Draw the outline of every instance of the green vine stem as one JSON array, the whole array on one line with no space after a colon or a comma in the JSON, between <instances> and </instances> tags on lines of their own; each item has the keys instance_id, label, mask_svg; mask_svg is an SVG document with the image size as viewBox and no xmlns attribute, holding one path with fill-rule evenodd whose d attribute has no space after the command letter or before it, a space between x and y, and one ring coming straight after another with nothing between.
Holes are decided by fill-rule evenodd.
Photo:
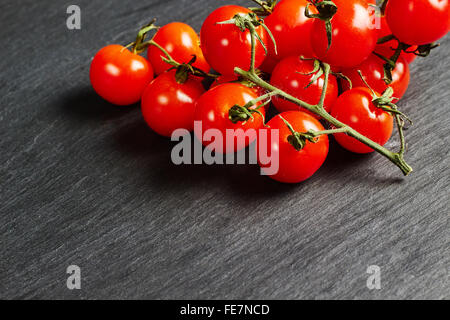
<instances>
[{"instance_id":1,"label":"green vine stem","mask_svg":"<svg viewBox=\"0 0 450 320\"><path fill-rule=\"evenodd\" d=\"M301 107L302 107L319 116L331 125L334 129L319 133L321 134L344 133L354 138L384 156L397 166L398 166L404 175L406 176L413 172L412 167L405 161L404 156L406 145L405 139L403 133L403 121L400 115L396 114L395 116L398 121L398 126L400 134L401 144L401 148L400 152L395 152L391 151L368 138L349 126L343 123L330 115L324 108L324 103L328 85L328 81L331 70L329 64L323 63L324 77L325 77L323 89L319 103L316 105L309 104L273 86L259 77L254 68L255 46L255 29L249 28L251 35L253 39L252 44L252 66L249 71L244 70L240 68L235 68L235 73L245 79L266 90L272 95L277 95Z\"/></svg>"}]
</instances>

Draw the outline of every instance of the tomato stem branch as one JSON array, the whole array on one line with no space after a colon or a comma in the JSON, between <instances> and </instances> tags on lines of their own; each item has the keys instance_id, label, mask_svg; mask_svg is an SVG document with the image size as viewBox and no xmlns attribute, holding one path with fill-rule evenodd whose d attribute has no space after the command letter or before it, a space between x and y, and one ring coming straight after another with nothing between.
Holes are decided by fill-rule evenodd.
<instances>
[{"instance_id":1,"label":"tomato stem branch","mask_svg":"<svg viewBox=\"0 0 450 320\"><path fill-rule=\"evenodd\" d=\"M395 153L383 147L360 133L349 126L332 117L320 104L316 105L312 105L300 100L285 92L273 86L262 79L255 73L236 68L235 73L252 82L256 85L268 91L273 92L285 99L298 105L319 116L329 123L340 132L345 133L368 146L387 158L401 169L405 175L409 175L414 170L404 161L403 152ZM325 68L325 76L330 74L329 65L324 64ZM401 141L405 141L403 137Z\"/></svg>"},{"instance_id":2,"label":"tomato stem branch","mask_svg":"<svg viewBox=\"0 0 450 320\"><path fill-rule=\"evenodd\" d=\"M255 69L256 36L255 35L256 31L252 25L245 26L249 29L252 39L252 60L250 70L246 71L240 68L235 68L235 73L243 78L268 91L269 93L249 103L255 104L272 96L277 95L317 115L329 123L334 129L319 132L297 133L289 123L280 116L285 122L293 134L289 137L289 141L297 150L301 150L305 146L306 140L313 140L320 135L327 134L344 133L363 143L387 158L401 169L404 175L409 175L413 170L404 159L404 155L406 148L406 143L403 132L404 122L401 114L394 113L400 133L401 147L400 152L396 153L389 150L363 135L351 127L343 123L332 116L325 110L324 103L328 86L328 82L331 71L330 65L323 63L323 68L325 80L320 100L317 105L311 105L277 88L260 78ZM250 111L248 103L242 111L236 105L235 112L239 112ZM395 104L393 110L396 111ZM234 119L239 121L238 117Z\"/></svg>"}]
</instances>

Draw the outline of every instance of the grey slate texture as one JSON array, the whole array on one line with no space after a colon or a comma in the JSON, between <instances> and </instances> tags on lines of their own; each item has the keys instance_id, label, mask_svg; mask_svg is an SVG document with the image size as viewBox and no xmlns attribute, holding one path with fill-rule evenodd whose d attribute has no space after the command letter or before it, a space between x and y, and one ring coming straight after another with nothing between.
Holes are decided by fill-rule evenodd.
<instances>
[{"instance_id":1,"label":"grey slate texture","mask_svg":"<svg viewBox=\"0 0 450 320\"><path fill-rule=\"evenodd\" d=\"M449 299L449 202L450 148L449 128L450 74L450 37L442 40L442 46L429 57L413 64L411 85L400 107L414 119L416 125L406 133L409 144L407 159L416 171L407 179L386 160L378 155L355 156L334 145L326 165L308 182L294 186L281 185L259 175L258 168L253 166L173 166L170 161L171 142L152 133L143 122L138 106L123 108L114 107L98 98L89 86L89 60L101 46L116 42L125 44L133 39L136 29L153 17L159 18L159 25L175 20L189 23L199 30L202 21L214 8L229 2L206 0L142 0L76 1L82 11L82 31L68 31L65 25L67 1L3 0L0 6L0 71L1 105L0 116L0 299L99 299L103 298L198 299ZM66 267L75 264L82 269L82 291L69 291L66 287ZM371 291L366 288L367 267L378 264L382 270L382 290ZM238 4L251 4L247 1L233 1ZM395 147L395 138L389 145Z\"/></svg>"}]
</instances>

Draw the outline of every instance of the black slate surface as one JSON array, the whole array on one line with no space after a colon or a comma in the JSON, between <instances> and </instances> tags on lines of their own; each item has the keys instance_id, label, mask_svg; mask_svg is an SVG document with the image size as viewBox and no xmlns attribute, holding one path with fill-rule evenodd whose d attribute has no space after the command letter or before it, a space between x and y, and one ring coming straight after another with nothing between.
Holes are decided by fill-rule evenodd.
<instances>
[{"instance_id":1,"label":"black slate surface","mask_svg":"<svg viewBox=\"0 0 450 320\"><path fill-rule=\"evenodd\" d=\"M416 172L405 180L395 167L379 155L355 156L333 145L327 164L308 182L295 186L280 185L260 176L255 166L177 167L170 163L171 142L152 133L143 122L138 107L120 108L109 105L94 94L90 87L88 74L90 59L101 46L112 42L129 43L137 29L152 17L159 17L159 25L175 20L190 23L198 29L208 13L226 2L206 0L159 1L77 0L82 12L82 30L70 31L65 27L66 9L73 2L59 1L3 0L0 6L1 71L0 148L0 298L74 298L146 298L161 299L260 298L293 299L313 298L352 299L449 299L449 158L450 42L448 36L430 58L413 63L411 87L400 105L415 121L415 127L408 132L409 150L407 158ZM82 290L72 292L66 288L66 267L77 264L82 269ZM366 287L367 269L371 264L381 266L382 290L371 291ZM246 1L231 1L238 4L250 4Z\"/></svg>"}]
</instances>

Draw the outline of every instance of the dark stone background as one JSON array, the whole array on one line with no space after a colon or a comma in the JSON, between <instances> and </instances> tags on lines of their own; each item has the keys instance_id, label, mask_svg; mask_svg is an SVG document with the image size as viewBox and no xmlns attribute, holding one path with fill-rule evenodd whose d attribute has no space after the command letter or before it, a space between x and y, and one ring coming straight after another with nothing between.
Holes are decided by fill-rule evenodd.
<instances>
[{"instance_id":1,"label":"dark stone background","mask_svg":"<svg viewBox=\"0 0 450 320\"><path fill-rule=\"evenodd\" d=\"M170 163L171 142L152 133L143 122L138 106L120 109L104 102L91 91L88 74L90 59L101 46L110 43L130 43L137 28L157 16L161 25L174 20L190 23L198 29L208 13L226 2L206 0L76 1L82 10L82 31L68 31L65 25L66 9L73 2L59 1L4 0L0 6L1 71L0 150L0 298L205 298L269 298L282 299L319 298L450 299L448 278L449 258L449 127L450 45L448 36L431 57L414 63L411 87L400 105L415 121L415 127L408 132L409 150L407 159L416 170L407 180L386 160L378 155L358 156L346 152L334 145L327 163L313 179L296 186L281 185L259 176L258 167L176 167ZM82 268L82 291L70 292L66 287L66 267L74 263ZM382 291L368 291L366 268L373 263L382 267ZM250 1L231 1L242 5Z\"/></svg>"}]
</instances>

